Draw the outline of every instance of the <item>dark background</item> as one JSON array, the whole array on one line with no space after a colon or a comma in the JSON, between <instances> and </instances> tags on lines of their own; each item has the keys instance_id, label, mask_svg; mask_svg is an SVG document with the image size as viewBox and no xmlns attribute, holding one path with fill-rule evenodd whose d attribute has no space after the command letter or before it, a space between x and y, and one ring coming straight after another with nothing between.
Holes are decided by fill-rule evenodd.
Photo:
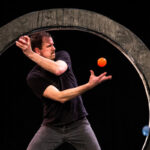
<instances>
[{"instance_id":1,"label":"dark background","mask_svg":"<svg viewBox=\"0 0 150 150\"><path fill-rule=\"evenodd\" d=\"M113 79L100 85L87 93L83 94L84 103L89 114L88 118L96 134L101 146L102 150L141 150L145 140L145 138L142 134L142 127L148 123L148 109L147 100L142 81L132 65L128 61L117 49L104 40L89 33L78 31L53 31L51 33L54 39L57 51L62 50L66 50L70 53L72 60L73 68L79 84L83 84L87 82L90 74L89 70L93 69L96 75L106 71L113 76ZM36 131L39 127L42 119L42 108L39 102L27 86L25 78L29 70L35 65L27 57L23 55L20 49L13 45L0 57L0 70L1 108L1 144L4 150L25 150L28 144ZM29 12L54 8L76 8L90 10L104 15L123 25L129 29L134 33L150 48L149 35L150 27L148 4L143 1L139 2L122 1L120 2L99 1L99 3L93 1L82 4L76 1L68 2L62 1L36 2L35 4L25 1L21 1L19 2L15 2L1 3L0 18L0 26L2 26L14 19ZM102 56L108 59L108 65L104 68L99 68L96 63L98 58ZM69 145L65 145L59 149L72 149Z\"/></svg>"}]
</instances>

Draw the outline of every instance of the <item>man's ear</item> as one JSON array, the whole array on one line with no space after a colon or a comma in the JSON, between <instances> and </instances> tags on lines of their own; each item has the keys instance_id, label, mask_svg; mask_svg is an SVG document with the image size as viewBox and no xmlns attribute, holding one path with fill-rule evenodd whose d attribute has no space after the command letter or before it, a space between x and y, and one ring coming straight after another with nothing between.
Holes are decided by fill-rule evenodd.
<instances>
[{"instance_id":1,"label":"man's ear","mask_svg":"<svg viewBox=\"0 0 150 150\"><path fill-rule=\"evenodd\" d=\"M35 48L34 51L38 54L39 54L40 56L41 52L39 48Z\"/></svg>"}]
</instances>

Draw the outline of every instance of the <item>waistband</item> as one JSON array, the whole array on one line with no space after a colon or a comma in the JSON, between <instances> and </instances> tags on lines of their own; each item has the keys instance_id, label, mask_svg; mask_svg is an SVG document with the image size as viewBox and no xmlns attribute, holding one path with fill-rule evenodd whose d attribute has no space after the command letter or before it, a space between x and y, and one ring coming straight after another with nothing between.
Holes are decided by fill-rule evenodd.
<instances>
[{"instance_id":1,"label":"waistband","mask_svg":"<svg viewBox=\"0 0 150 150\"><path fill-rule=\"evenodd\" d=\"M83 122L87 122L88 121L86 117L85 116L77 120L64 124L53 124L45 125L49 127L60 128L66 128L70 126L77 126L81 123Z\"/></svg>"}]
</instances>

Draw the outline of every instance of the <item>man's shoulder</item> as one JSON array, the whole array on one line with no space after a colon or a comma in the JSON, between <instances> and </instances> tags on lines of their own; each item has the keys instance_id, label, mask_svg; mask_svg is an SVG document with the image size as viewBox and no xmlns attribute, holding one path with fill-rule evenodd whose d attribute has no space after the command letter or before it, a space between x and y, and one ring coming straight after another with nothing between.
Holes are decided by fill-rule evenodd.
<instances>
[{"instance_id":1,"label":"man's shoulder","mask_svg":"<svg viewBox=\"0 0 150 150\"><path fill-rule=\"evenodd\" d=\"M57 52L56 51L56 56L65 55L66 56L70 56L69 52L68 52L65 50L61 50Z\"/></svg>"},{"instance_id":2,"label":"man's shoulder","mask_svg":"<svg viewBox=\"0 0 150 150\"><path fill-rule=\"evenodd\" d=\"M64 50L60 50L62 51L58 51L56 54L56 59L55 57L56 62L57 60L61 60L67 63L68 66L71 66L71 58L68 52Z\"/></svg>"}]
</instances>

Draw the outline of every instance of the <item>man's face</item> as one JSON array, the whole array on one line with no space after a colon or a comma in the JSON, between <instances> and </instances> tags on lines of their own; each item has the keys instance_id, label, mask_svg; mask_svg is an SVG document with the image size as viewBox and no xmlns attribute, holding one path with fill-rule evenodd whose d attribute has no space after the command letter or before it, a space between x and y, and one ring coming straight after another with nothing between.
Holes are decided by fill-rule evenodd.
<instances>
[{"instance_id":1,"label":"man's face","mask_svg":"<svg viewBox=\"0 0 150 150\"><path fill-rule=\"evenodd\" d=\"M55 59L55 50L54 43L52 37L43 37L42 42L42 49L40 51L40 55L46 58L53 60Z\"/></svg>"}]
</instances>

